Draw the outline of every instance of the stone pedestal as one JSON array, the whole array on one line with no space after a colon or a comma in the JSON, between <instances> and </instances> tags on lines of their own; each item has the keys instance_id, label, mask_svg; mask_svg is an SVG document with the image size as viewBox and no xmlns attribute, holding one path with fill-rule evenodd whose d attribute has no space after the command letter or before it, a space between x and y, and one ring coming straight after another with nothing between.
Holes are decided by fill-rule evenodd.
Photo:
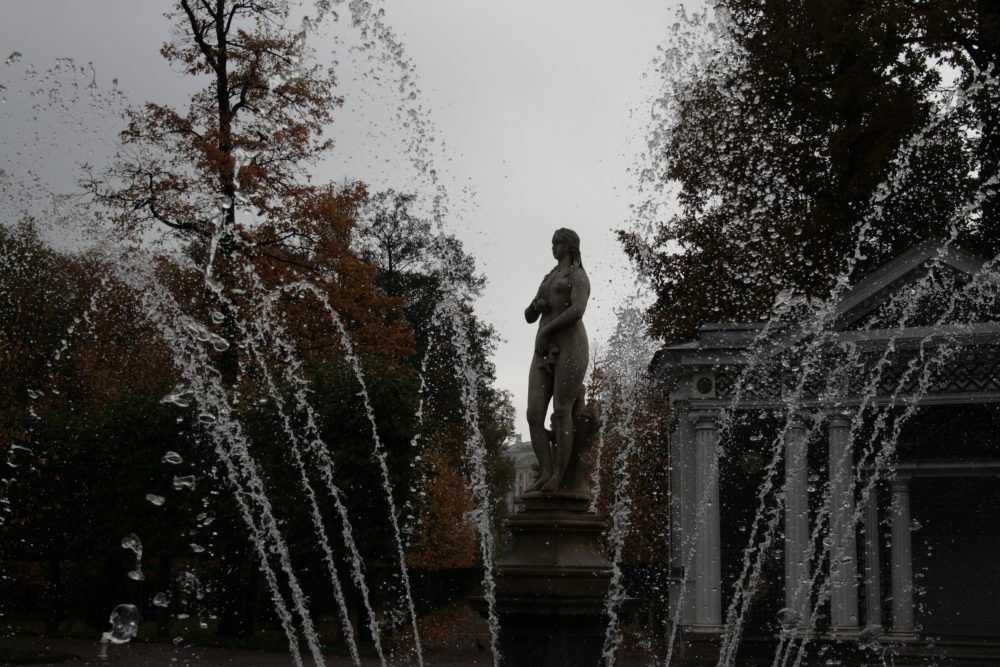
<instances>
[{"instance_id":1,"label":"stone pedestal","mask_svg":"<svg viewBox=\"0 0 1000 667\"><path fill-rule=\"evenodd\" d=\"M534 492L523 495L525 510L510 517L508 525L512 535L512 548L499 561L496 578L497 610L500 623L500 645L504 664L528 667L586 667L599 665L607 624L605 601L611 576L610 565L600 552L599 543L605 522L589 510L589 494L566 492L548 493ZM486 600L478 597L471 602L481 614L486 612ZM634 605L626 601L625 612Z\"/></svg>"}]
</instances>

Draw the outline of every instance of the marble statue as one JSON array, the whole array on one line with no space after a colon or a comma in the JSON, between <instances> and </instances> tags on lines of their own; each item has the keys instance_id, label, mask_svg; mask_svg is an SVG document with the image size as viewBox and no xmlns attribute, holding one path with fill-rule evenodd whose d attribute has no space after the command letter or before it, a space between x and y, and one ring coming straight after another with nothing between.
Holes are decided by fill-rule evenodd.
<instances>
[{"instance_id":1,"label":"marble statue","mask_svg":"<svg viewBox=\"0 0 1000 667\"><path fill-rule=\"evenodd\" d=\"M585 410L584 381L589 359L589 344L583 320L590 294L590 284L581 260L579 236L572 230L560 228L552 236L552 252L557 264L543 279L534 298L524 312L527 323L539 322L529 374L527 417L532 444L540 469L540 477L527 491L553 492L567 489L587 493L584 468L596 420ZM545 428L545 417L551 400L553 410L551 431Z\"/></svg>"},{"instance_id":2,"label":"marble statue","mask_svg":"<svg viewBox=\"0 0 1000 667\"><path fill-rule=\"evenodd\" d=\"M583 321L591 289L581 260L579 235L568 229L558 229L552 237L552 253L558 264L544 277L524 316L529 324L539 322L529 374L527 415L532 443L540 468L539 480L522 495L523 509L506 519L511 543L496 565L495 610L501 624L500 647L506 663L513 665L546 665L552 667L602 664L607 627L606 608L613 568L600 549L607 522L591 508L593 499L590 484L591 453L600 422L595 406L588 407L583 385L589 362L588 338ZM488 600L481 596L472 600L482 616L488 616ZM636 603L631 598L622 601L622 618L634 612ZM553 409L551 429L546 429L545 420L550 404Z\"/></svg>"}]
</instances>

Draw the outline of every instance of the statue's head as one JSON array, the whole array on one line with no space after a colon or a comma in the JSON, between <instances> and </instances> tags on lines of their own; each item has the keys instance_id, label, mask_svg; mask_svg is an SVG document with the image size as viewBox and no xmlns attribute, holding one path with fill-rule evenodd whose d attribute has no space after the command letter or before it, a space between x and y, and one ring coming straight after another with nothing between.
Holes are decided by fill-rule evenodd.
<instances>
[{"instance_id":1,"label":"statue's head","mask_svg":"<svg viewBox=\"0 0 1000 667\"><path fill-rule=\"evenodd\" d=\"M558 228L553 235L553 241L560 241L566 244L572 259L572 263L578 266L582 267L582 261L580 249L580 239L578 234L573 230L566 228Z\"/></svg>"}]
</instances>

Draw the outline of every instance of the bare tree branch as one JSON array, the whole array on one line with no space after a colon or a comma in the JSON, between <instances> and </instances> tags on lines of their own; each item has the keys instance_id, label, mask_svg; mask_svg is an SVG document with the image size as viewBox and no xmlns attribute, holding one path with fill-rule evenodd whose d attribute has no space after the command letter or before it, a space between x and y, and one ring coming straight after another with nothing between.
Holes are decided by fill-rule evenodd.
<instances>
[{"instance_id":1,"label":"bare tree branch","mask_svg":"<svg viewBox=\"0 0 1000 667\"><path fill-rule=\"evenodd\" d=\"M208 44L204 38L204 32L208 26L201 26L198 18L187 0L180 0L180 4L188 18L192 31L192 35L196 43L208 62L212 69L218 73L218 63L215 57L213 47ZM202 0L203 5L205 0Z\"/></svg>"}]
</instances>

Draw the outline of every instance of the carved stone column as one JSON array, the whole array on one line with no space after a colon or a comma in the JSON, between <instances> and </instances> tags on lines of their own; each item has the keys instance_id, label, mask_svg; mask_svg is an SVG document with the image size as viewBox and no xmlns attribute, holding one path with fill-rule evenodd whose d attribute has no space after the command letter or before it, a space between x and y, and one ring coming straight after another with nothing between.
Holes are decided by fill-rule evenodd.
<instances>
[{"instance_id":1,"label":"carved stone column","mask_svg":"<svg viewBox=\"0 0 1000 667\"><path fill-rule=\"evenodd\" d=\"M869 627L883 628L882 598L880 568L879 516L877 488L873 488L865 509L864 527L865 537L865 562L866 624Z\"/></svg>"},{"instance_id":2,"label":"carved stone column","mask_svg":"<svg viewBox=\"0 0 1000 667\"><path fill-rule=\"evenodd\" d=\"M915 638L911 532L910 497L909 489L910 478L895 478L890 485L892 496L892 510L891 543L893 618L892 635L900 639Z\"/></svg>"},{"instance_id":3,"label":"carved stone column","mask_svg":"<svg viewBox=\"0 0 1000 667\"><path fill-rule=\"evenodd\" d=\"M701 630L711 632L721 630L721 568L717 415L712 412L694 412L690 417L694 427L694 443L696 467L695 486L696 511L700 514L695 540L694 584L695 588L695 624Z\"/></svg>"},{"instance_id":4,"label":"carved stone column","mask_svg":"<svg viewBox=\"0 0 1000 667\"><path fill-rule=\"evenodd\" d=\"M855 506L853 483L854 475L852 444L849 437L851 419L845 414L832 415L829 426L829 437L830 513L829 520L831 542L829 560L830 564L831 604L831 634L843 636L854 636L859 630L855 527L852 523Z\"/></svg>"},{"instance_id":5,"label":"carved stone column","mask_svg":"<svg viewBox=\"0 0 1000 667\"><path fill-rule=\"evenodd\" d=\"M786 629L790 630L794 627L804 631L808 626L809 598L809 583L810 573L807 553L810 539L809 522L806 426L803 418L793 415L785 435L785 541L784 545L785 565L785 584Z\"/></svg>"}]
</instances>

